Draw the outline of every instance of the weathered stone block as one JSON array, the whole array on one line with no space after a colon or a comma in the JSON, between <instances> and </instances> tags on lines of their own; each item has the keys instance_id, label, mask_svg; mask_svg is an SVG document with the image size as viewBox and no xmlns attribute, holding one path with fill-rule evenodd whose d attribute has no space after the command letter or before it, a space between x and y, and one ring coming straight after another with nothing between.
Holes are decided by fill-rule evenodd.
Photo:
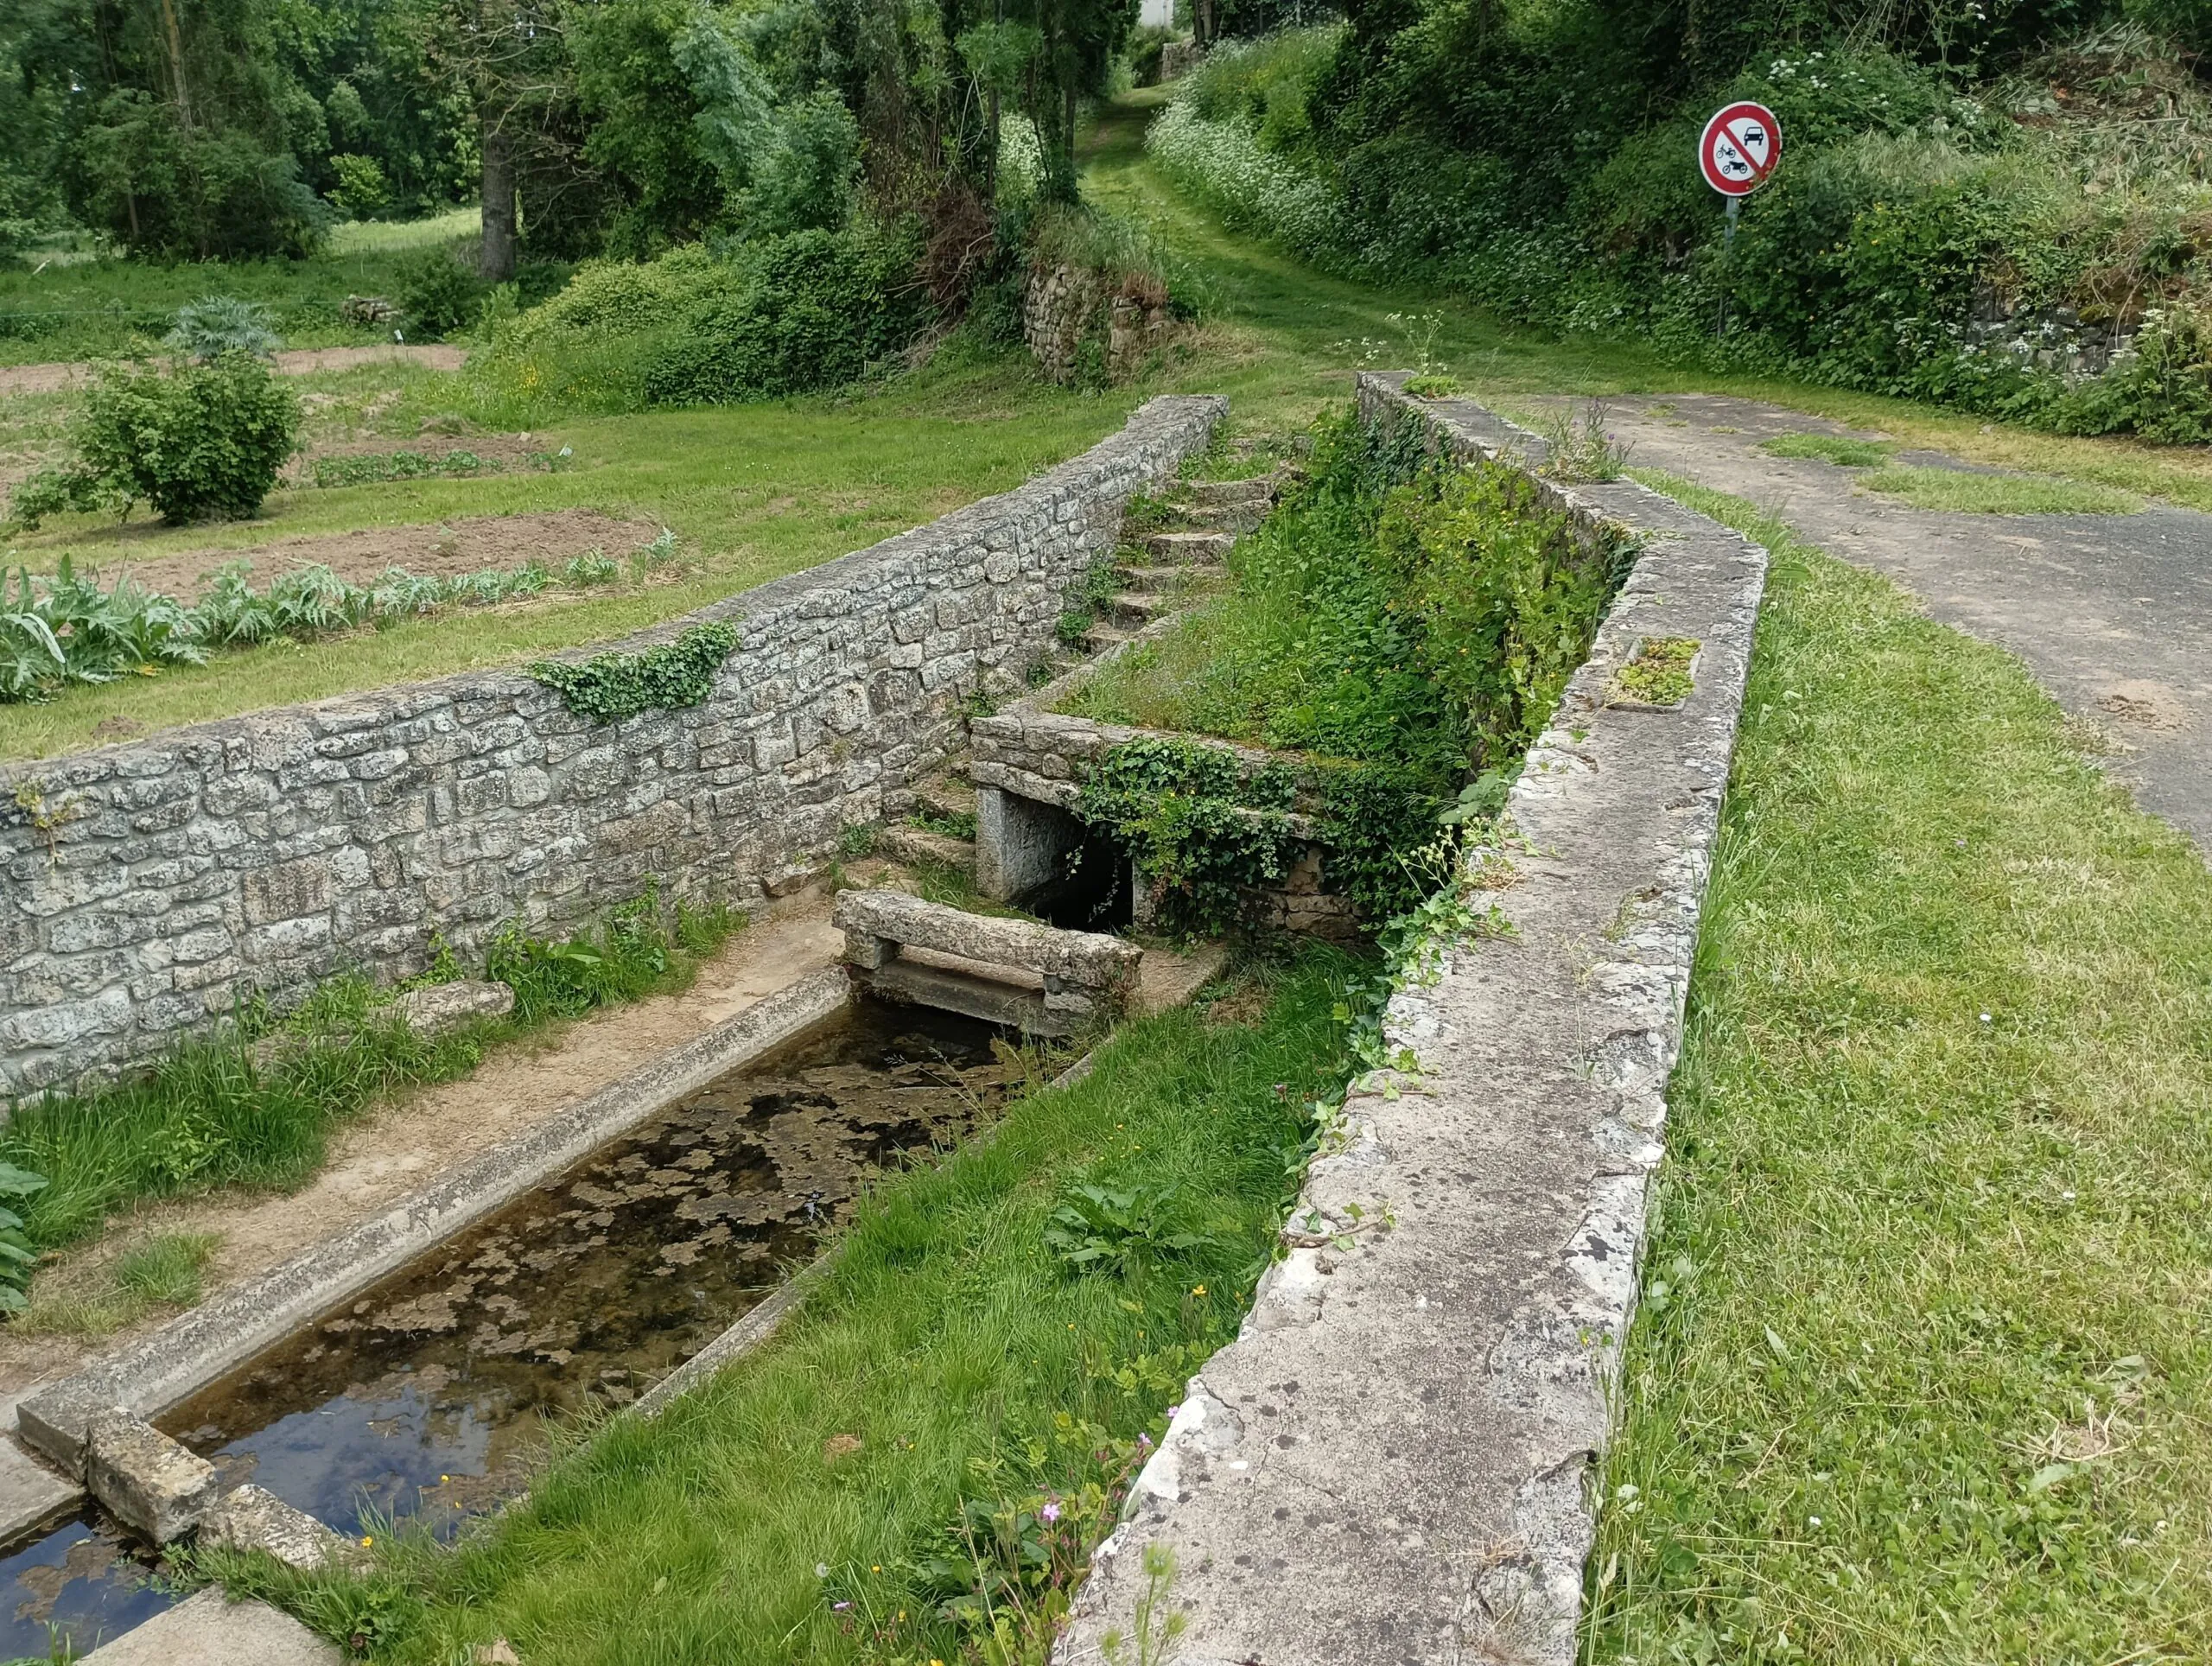
<instances>
[{"instance_id":1,"label":"weathered stone block","mask_svg":"<svg viewBox=\"0 0 2212 1666\"><path fill-rule=\"evenodd\" d=\"M215 1468L124 1408L96 1414L87 1424L85 1439L85 1479L87 1489L116 1517L156 1544L164 1544L193 1529L217 1500L220 1488Z\"/></svg>"}]
</instances>

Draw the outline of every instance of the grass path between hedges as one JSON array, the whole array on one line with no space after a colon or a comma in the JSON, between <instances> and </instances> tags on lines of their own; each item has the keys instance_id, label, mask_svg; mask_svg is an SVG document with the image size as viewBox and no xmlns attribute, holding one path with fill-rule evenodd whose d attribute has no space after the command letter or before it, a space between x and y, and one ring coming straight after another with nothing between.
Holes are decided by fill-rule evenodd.
<instances>
[{"instance_id":1,"label":"grass path between hedges","mask_svg":"<svg viewBox=\"0 0 2212 1666\"><path fill-rule=\"evenodd\" d=\"M1586 1654L1594 1662L2151 1662L2212 1658L2212 875L2191 844L2101 778L2063 715L2010 656L1928 620L1897 587L1808 548L1748 504L1661 477L1651 483L1767 543L1776 555L1693 989L1643 1304L1629 1340L1624 1431L1607 1466Z\"/></svg>"}]
</instances>

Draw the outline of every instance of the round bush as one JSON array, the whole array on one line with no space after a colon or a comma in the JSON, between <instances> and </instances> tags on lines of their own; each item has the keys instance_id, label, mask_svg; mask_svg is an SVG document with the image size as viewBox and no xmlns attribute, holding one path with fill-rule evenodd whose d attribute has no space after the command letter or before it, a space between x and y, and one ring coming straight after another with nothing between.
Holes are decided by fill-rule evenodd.
<instances>
[{"instance_id":1,"label":"round bush","mask_svg":"<svg viewBox=\"0 0 2212 1666\"><path fill-rule=\"evenodd\" d=\"M245 352L231 349L205 362L179 364L168 372L141 366L111 366L98 375L76 432L83 474L104 482L125 500L146 499L171 523L250 516L257 512L297 443L301 412L296 396L263 363Z\"/></svg>"}]
</instances>

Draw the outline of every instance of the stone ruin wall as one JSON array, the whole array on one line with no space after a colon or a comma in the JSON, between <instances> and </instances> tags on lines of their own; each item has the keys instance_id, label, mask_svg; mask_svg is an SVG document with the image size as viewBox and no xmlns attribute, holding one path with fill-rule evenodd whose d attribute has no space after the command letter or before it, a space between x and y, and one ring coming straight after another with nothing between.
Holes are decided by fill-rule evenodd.
<instances>
[{"instance_id":1,"label":"stone ruin wall","mask_svg":"<svg viewBox=\"0 0 2212 1666\"><path fill-rule=\"evenodd\" d=\"M1020 487L862 550L591 652L644 650L702 621L730 620L742 637L702 705L598 726L569 713L558 695L518 670L477 672L213 722L60 759L0 767L0 1097L146 1059L258 994L282 1003L348 968L388 981L423 970L434 931L469 957L506 921L565 928L657 885L664 899L743 901L801 884L834 849L843 827L903 810L910 785L959 741L963 701L982 688L1004 688L1050 646L1065 594L1116 541L1126 499L1165 484L1208 440L1227 403L1217 397L1157 397L1093 449Z\"/></svg>"}]
</instances>

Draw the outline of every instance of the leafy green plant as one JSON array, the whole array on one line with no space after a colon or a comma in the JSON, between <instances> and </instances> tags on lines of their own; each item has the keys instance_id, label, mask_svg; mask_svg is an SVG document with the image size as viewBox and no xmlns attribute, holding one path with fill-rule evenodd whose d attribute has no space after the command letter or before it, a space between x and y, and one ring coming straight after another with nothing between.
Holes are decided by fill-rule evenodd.
<instances>
[{"instance_id":1,"label":"leafy green plant","mask_svg":"<svg viewBox=\"0 0 2212 1666\"><path fill-rule=\"evenodd\" d=\"M1086 1183L1070 1188L1048 1218L1042 1234L1046 1245L1064 1266L1073 1271L1112 1273L1130 1278L1159 1263L1213 1244L1213 1237L1185 1227L1179 1194L1173 1186L1139 1183L1122 1189Z\"/></svg>"},{"instance_id":2,"label":"leafy green plant","mask_svg":"<svg viewBox=\"0 0 2212 1666\"><path fill-rule=\"evenodd\" d=\"M1462 390L1457 380L1448 376L1438 374L1420 374L1408 378L1404 386L1406 392L1418 397L1437 399L1456 397Z\"/></svg>"},{"instance_id":3,"label":"leafy green plant","mask_svg":"<svg viewBox=\"0 0 2212 1666\"><path fill-rule=\"evenodd\" d=\"M564 566L563 575L565 582L580 588L594 586L612 582L620 576L622 570L621 564L607 556L601 550L594 549L571 558Z\"/></svg>"},{"instance_id":4,"label":"leafy green plant","mask_svg":"<svg viewBox=\"0 0 2212 1666\"><path fill-rule=\"evenodd\" d=\"M296 397L266 366L247 351L227 347L208 359L180 361L166 372L143 366L111 365L99 368L71 435L78 455L74 462L33 477L10 498L10 514L28 526L63 508L86 510L145 499L171 523L255 514L296 448L302 415Z\"/></svg>"},{"instance_id":5,"label":"leafy green plant","mask_svg":"<svg viewBox=\"0 0 2212 1666\"><path fill-rule=\"evenodd\" d=\"M188 303L177 311L174 325L162 344L177 353L199 361L211 361L228 352L239 352L261 359L271 359L283 345L269 308L264 304L230 296L210 296Z\"/></svg>"},{"instance_id":6,"label":"leafy green plant","mask_svg":"<svg viewBox=\"0 0 2212 1666\"><path fill-rule=\"evenodd\" d=\"M0 703L42 699L64 684L105 682L129 673L151 674L159 668L203 663L197 620L173 599L146 590L124 575L107 591L76 575L72 556L64 555L52 576L35 575L21 567L11 575L0 569Z\"/></svg>"},{"instance_id":7,"label":"leafy green plant","mask_svg":"<svg viewBox=\"0 0 2212 1666\"><path fill-rule=\"evenodd\" d=\"M1236 754L1221 747L1177 738L1140 736L1110 748L1093 763L1074 809L1077 817L1128 850L1139 880L1147 887L1158 918L1171 931L1217 936L1240 919L1245 888L1278 881L1286 874L1293 843L1287 814L1295 783L1279 768L1247 776Z\"/></svg>"},{"instance_id":8,"label":"leafy green plant","mask_svg":"<svg viewBox=\"0 0 2212 1666\"><path fill-rule=\"evenodd\" d=\"M0 1312L20 1313L27 1305L26 1288L37 1253L25 1233L25 1219L11 1207L0 1206ZM44 1190L49 1183L45 1176L9 1162L0 1160L0 1198L20 1203Z\"/></svg>"},{"instance_id":9,"label":"leafy green plant","mask_svg":"<svg viewBox=\"0 0 2212 1666\"><path fill-rule=\"evenodd\" d=\"M637 653L609 652L577 664L541 660L529 668L533 677L560 693L569 710L597 724L619 722L649 709L685 708L702 703L711 693L715 674L738 646L738 630L728 623L715 622L688 627L674 640Z\"/></svg>"},{"instance_id":10,"label":"leafy green plant","mask_svg":"<svg viewBox=\"0 0 2212 1666\"><path fill-rule=\"evenodd\" d=\"M414 334L423 339L442 339L473 325L481 309L487 286L448 248L425 249L409 258L399 270L396 296Z\"/></svg>"}]
</instances>

